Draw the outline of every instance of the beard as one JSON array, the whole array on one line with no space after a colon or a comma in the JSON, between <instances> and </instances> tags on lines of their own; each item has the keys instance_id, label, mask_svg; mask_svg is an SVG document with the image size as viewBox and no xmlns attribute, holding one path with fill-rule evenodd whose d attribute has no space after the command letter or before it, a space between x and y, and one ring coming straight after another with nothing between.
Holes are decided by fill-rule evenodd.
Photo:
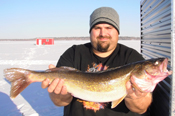
<instances>
[{"instance_id":1,"label":"beard","mask_svg":"<svg viewBox=\"0 0 175 116\"><path fill-rule=\"evenodd\" d=\"M97 51L103 52L107 52L110 45L111 44L106 42L100 41L98 41L97 46ZM97 39L106 38L111 39L111 37L107 36L100 36L98 37L97 38Z\"/></svg>"},{"instance_id":2,"label":"beard","mask_svg":"<svg viewBox=\"0 0 175 116\"><path fill-rule=\"evenodd\" d=\"M98 42L97 45L97 51L103 52L107 52L110 45L108 42L107 44L104 42ZM105 44L107 45L102 45Z\"/></svg>"}]
</instances>

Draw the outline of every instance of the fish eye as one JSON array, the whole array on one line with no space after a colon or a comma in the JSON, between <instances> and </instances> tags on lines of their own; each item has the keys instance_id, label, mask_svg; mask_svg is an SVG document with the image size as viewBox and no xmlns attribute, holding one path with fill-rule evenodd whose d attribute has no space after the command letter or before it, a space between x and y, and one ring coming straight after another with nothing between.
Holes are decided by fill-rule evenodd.
<instances>
[{"instance_id":1,"label":"fish eye","mask_svg":"<svg viewBox=\"0 0 175 116\"><path fill-rule=\"evenodd\" d=\"M160 63L157 61L153 64L158 65Z\"/></svg>"}]
</instances>

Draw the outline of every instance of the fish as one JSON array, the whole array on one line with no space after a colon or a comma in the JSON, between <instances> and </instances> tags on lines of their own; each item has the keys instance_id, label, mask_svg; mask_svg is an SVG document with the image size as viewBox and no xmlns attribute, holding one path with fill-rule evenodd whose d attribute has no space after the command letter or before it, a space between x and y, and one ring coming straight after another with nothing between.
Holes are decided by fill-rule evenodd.
<instances>
[{"instance_id":1,"label":"fish","mask_svg":"<svg viewBox=\"0 0 175 116\"><path fill-rule=\"evenodd\" d=\"M17 68L10 68L4 69L4 75L7 80L11 82L11 86L10 97L15 98L19 94L29 85L34 82L41 82L47 78L52 82L55 78L64 79L64 84L67 88L67 91L77 98L88 101L101 103L112 102L111 108L115 108L125 97L127 95L126 84L128 81L132 81L133 87L143 92L152 92L158 83L163 80L168 76L172 74L172 71L167 69L168 62L168 58L155 58L157 59L152 59L140 61L132 63L126 65L97 72L91 72L81 71L71 67L63 66L56 68L50 69L40 72L27 69Z\"/></svg>"}]
</instances>

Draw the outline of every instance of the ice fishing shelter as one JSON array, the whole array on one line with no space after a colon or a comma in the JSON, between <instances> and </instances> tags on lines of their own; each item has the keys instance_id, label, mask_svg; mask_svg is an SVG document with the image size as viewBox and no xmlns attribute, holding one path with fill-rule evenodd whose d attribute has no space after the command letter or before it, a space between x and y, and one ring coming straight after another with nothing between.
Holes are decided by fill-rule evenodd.
<instances>
[{"instance_id":1,"label":"ice fishing shelter","mask_svg":"<svg viewBox=\"0 0 175 116\"><path fill-rule=\"evenodd\" d=\"M36 45L54 45L54 39L52 38L37 38L36 41Z\"/></svg>"},{"instance_id":2,"label":"ice fishing shelter","mask_svg":"<svg viewBox=\"0 0 175 116\"><path fill-rule=\"evenodd\" d=\"M167 57L169 58L168 69L169 69L173 70L173 74L158 84L153 93L153 101L150 107L151 115L152 116L175 116L175 4L175 0L141 0L140 3L140 10L141 30L141 52L145 59L161 57Z\"/></svg>"}]
</instances>

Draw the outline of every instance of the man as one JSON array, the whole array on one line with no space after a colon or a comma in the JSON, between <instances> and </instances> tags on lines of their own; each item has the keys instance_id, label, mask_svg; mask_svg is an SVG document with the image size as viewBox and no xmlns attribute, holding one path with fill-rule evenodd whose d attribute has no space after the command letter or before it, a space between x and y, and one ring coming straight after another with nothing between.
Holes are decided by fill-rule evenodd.
<instances>
[{"instance_id":1,"label":"man","mask_svg":"<svg viewBox=\"0 0 175 116\"><path fill-rule=\"evenodd\" d=\"M102 7L97 9L91 14L90 19L90 38L91 42L83 45L75 45L68 49L60 58L58 62L56 67L62 66L66 66L73 67L82 71L98 71L120 66L143 59L141 55L133 49L127 47L118 43L118 39L120 31L119 21L119 17L117 12L113 9L109 7ZM111 103L105 104L104 109L99 109L101 110L95 112L92 110L88 109L88 105L83 107L83 101L78 99L74 97L69 93L67 91L66 86L64 86L64 80L56 79L49 85L50 81L47 79L42 82L42 88L48 88L48 92L50 93L50 97L54 104L58 106L65 106L64 111L64 116L139 116L147 111L147 109L151 103L152 99L151 93L143 93L138 90L133 88L130 81L126 83L127 93L128 93L124 100L116 107L113 109L110 108ZM49 68L54 68L54 66L50 64Z\"/></svg>"}]
</instances>

